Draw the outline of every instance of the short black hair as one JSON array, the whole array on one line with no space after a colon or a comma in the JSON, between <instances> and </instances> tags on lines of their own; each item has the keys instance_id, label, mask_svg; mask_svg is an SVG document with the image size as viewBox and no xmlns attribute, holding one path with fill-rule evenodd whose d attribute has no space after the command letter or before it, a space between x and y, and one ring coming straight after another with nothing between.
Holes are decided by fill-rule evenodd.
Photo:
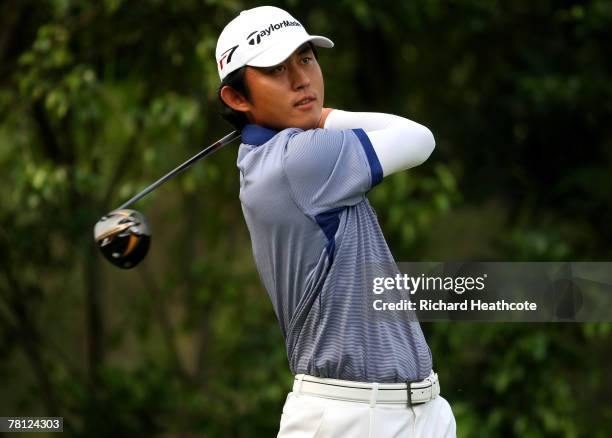
<instances>
[{"instance_id":1,"label":"short black hair","mask_svg":"<svg viewBox=\"0 0 612 438\"><path fill-rule=\"evenodd\" d=\"M226 104L221 97L221 90L224 86L228 86L240 93L250 102L250 94L245 79L246 65L226 75L218 87L216 93L221 105L221 116L232 125L236 130L240 131L250 122L244 112L238 111L233 109ZM318 53L316 47L310 41L308 43L316 60L318 60Z\"/></svg>"}]
</instances>

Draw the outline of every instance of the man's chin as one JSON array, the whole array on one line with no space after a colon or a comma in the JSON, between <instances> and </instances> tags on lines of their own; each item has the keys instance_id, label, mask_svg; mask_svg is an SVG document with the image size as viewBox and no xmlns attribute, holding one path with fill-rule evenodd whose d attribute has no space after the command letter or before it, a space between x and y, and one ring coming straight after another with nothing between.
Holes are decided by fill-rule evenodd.
<instances>
[{"instance_id":1,"label":"man's chin","mask_svg":"<svg viewBox=\"0 0 612 438\"><path fill-rule=\"evenodd\" d=\"M293 118L287 121L282 124L261 124L264 126L272 128L279 131L284 129L291 128L298 128L304 130L317 129L321 114L320 116L321 111L319 111L319 116L313 115L309 117L301 117Z\"/></svg>"},{"instance_id":2,"label":"man's chin","mask_svg":"<svg viewBox=\"0 0 612 438\"><path fill-rule=\"evenodd\" d=\"M304 130L308 130L317 128L320 118L320 113L319 116L310 118L309 119L300 121L300 123L296 124L296 128L297 127Z\"/></svg>"}]
</instances>

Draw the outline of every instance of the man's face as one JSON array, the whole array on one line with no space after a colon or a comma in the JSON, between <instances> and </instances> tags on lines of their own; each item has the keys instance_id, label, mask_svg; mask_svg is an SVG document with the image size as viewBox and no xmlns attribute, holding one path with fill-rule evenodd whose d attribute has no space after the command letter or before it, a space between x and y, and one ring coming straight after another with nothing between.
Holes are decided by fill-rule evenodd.
<instances>
[{"instance_id":1,"label":"man's face","mask_svg":"<svg viewBox=\"0 0 612 438\"><path fill-rule=\"evenodd\" d=\"M320 67L309 44L305 44L299 48L287 59L277 66L261 68L257 67L247 67L245 73L246 86L250 94L250 102L247 102L248 109L246 113L251 123L279 130L291 127L297 127L305 130L315 128L321 116L324 97L324 83Z\"/></svg>"}]
</instances>

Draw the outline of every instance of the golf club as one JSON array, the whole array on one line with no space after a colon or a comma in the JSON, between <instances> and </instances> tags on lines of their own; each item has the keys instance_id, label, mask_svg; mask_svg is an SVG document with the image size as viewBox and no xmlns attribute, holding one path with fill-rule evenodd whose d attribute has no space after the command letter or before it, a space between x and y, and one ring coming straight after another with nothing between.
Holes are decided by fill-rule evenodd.
<instances>
[{"instance_id":1,"label":"golf club","mask_svg":"<svg viewBox=\"0 0 612 438\"><path fill-rule=\"evenodd\" d=\"M125 269L134 268L146 255L150 246L151 234L148 224L144 215L137 211L128 208L161 185L182 172L200 160L240 137L239 131L233 131L206 148L153 183L114 210L104 216L95 224L94 231L95 242L105 258L118 267Z\"/></svg>"}]
</instances>

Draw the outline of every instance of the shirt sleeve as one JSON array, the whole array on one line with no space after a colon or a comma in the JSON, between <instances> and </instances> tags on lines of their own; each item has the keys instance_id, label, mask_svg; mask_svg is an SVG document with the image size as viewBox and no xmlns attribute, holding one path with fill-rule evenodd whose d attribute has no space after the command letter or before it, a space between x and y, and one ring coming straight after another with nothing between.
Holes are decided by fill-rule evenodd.
<instances>
[{"instance_id":1,"label":"shirt sleeve","mask_svg":"<svg viewBox=\"0 0 612 438\"><path fill-rule=\"evenodd\" d=\"M363 200L365 193L382 180L382 169L371 142L365 132L361 129L339 130L315 129L300 132L291 137L286 147L283 166L294 200L305 213L312 216L338 208L357 204Z\"/></svg>"},{"instance_id":2,"label":"shirt sleeve","mask_svg":"<svg viewBox=\"0 0 612 438\"><path fill-rule=\"evenodd\" d=\"M394 115L381 113L359 112L351 112L334 109L328 116L325 123L325 128L340 130L358 127L365 130L382 167L384 177L419 165L427 160L435 148L435 140L433 134L427 127L408 119Z\"/></svg>"}]
</instances>

